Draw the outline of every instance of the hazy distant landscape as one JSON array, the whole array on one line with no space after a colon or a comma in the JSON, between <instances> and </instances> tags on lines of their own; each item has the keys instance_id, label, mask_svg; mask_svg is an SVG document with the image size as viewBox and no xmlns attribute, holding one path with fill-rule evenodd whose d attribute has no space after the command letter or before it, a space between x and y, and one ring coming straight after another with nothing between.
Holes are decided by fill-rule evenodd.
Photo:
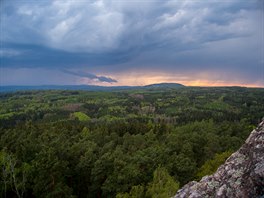
<instances>
[{"instance_id":1,"label":"hazy distant landscape","mask_svg":"<svg viewBox=\"0 0 264 198\"><path fill-rule=\"evenodd\" d=\"M107 86L85 85L49 85L29 86L0 86L0 92L8 92L17 91L36 90L77 90L96 91L104 91L123 90L129 90L142 89L161 88L173 88L184 87L184 85L176 83L160 83L158 84L154 84L143 86Z\"/></svg>"}]
</instances>

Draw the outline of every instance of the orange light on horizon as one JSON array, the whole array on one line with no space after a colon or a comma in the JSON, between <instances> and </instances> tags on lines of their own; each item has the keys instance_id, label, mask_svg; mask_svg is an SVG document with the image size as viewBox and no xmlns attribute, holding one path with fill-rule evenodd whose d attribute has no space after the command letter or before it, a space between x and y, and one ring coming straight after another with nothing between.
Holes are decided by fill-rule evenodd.
<instances>
[{"instance_id":1,"label":"orange light on horizon","mask_svg":"<svg viewBox=\"0 0 264 198\"><path fill-rule=\"evenodd\" d=\"M264 88L264 81L257 81L253 83L248 82L242 82L237 78L232 78L232 80L221 79L220 76L228 77L225 75L219 75L219 72L203 72L192 74L181 74L169 73L153 71L149 72L149 71L145 72L141 71L142 72L136 71L132 71L128 72L120 73L101 74L112 78L117 80L117 83L110 83L90 80L86 78L80 78L78 83L83 84L106 86L142 86L151 84L164 83L178 83L182 84L186 86L190 86L213 87L232 86L251 87L255 87Z\"/></svg>"},{"instance_id":2,"label":"orange light on horizon","mask_svg":"<svg viewBox=\"0 0 264 198\"><path fill-rule=\"evenodd\" d=\"M210 87L228 87L233 86L244 87L259 88L263 88L264 86L262 86L258 84L252 84L238 83L222 82L206 81L191 81L187 83L184 84L187 86Z\"/></svg>"}]
</instances>

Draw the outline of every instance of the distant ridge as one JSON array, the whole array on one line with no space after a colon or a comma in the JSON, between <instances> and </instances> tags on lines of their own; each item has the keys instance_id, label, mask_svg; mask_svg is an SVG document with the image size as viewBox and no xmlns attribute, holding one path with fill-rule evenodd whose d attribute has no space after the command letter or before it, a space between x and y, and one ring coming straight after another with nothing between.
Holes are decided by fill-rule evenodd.
<instances>
[{"instance_id":1,"label":"distant ridge","mask_svg":"<svg viewBox=\"0 0 264 198\"><path fill-rule=\"evenodd\" d=\"M0 92L8 92L21 91L40 90L77 90L96 91L105 91L122 90L141 89L146 89L171 88L175 88L184 87L184 85L176 83L162 83L158 84L152 84L144 86L113 86L107 87L107 86L87 85L48 85L28 86L19 86L13 85L15 86L0 86Z\"/></svg>"},{"instance_id":2,"label":"distant ridge","mask_svg":"<svg viewBox=\"0 0 264 198\"><path fill-rule=\"evenodd\" d=\"M184 85L177 83L160 83L156 84L152 84L144 86L146 88L176 88L185 87Z\"/></svg>"}]
</instances>

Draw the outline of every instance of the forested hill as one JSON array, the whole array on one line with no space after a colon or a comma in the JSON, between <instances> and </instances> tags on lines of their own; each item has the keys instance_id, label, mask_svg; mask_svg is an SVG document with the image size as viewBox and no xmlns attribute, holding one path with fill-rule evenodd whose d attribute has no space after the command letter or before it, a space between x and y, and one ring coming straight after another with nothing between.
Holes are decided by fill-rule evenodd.
<instances>
[{"instance_id":1,"label":"forested hill","mask_svg":"<svg viewBox=\"0 0 264 198\"><path fill-rule=\"evenodd\" d=\"M128 90L143 89L158 88L156 89L163 88L175 88L184 87L184 85L176 83L160 83L158 84L154 84L143 86L106 86L86 85L50 85L30 86L0 86L0 92L8 92L19 91L38 90L77 90L96 91L104 91L123 90Z\"/></svg>"},{"instance_id":2,"label":"forested hill","mask_svg":"<svg viewBox=\"0 0 264 198\"><path fill-rule=\"evenodd\" d=\"M0 197L86 197L90 198L99 197L116 198L148 197L171 197L175 195L178 189L193 180L199 180L205 175L210 175L235 151L243 144L250 132L257 125L264 114L264 89L230 87L206 88L190 87L174 88L146 89L105 91L49 90L44 90L9 92L0 93Z\"/></svg>"}]
</instances>

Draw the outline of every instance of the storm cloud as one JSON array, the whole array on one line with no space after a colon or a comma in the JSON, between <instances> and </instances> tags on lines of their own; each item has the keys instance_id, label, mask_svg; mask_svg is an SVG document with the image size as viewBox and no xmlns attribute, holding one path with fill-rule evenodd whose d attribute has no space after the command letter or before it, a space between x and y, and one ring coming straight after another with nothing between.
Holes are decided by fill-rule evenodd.
<instances>
[{"instance_id":1,"label":"storm cloud","mask_svg":"<svg viewBox=\"0 0 264 198\"><path fill-rule=\"evenodd\" d=\"M8 69L29 68L40 68L47 69L51 72L63 71L79 71L83 73L99 73L111 75L133 71L159 71L186 75L199 72L226 73L231 74L235 77L252 83L259 82L263 87L263 67L264 62L263 53L264 44L263 37L263 12L264 2L259 0L207 1L168 0L164 1L115 1L109 0L87 1L67 1L53 0L39 1L15 0L11 1L3 0L0 7L1 31L1 46L0 55L2 72Z\"/></svg>"}]
</instances>

